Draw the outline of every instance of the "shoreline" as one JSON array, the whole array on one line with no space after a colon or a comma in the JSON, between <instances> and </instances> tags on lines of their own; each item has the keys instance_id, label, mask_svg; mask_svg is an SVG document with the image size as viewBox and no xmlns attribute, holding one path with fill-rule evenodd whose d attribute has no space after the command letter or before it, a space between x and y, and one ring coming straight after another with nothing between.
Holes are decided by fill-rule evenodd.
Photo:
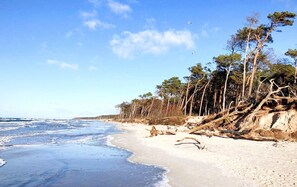
<instances>
[{"instance_id":1,"label":"shoreline","mask_svg":"<svg viewBox=\"0 0 297 187\"><path fill-rule=\"evenodd\" d=\"M233 186L293 186L297 185L296 179L297 177L297 157L295 156L297 151L297 143L281 142L277 143L271 142L258 142L246 140L236 140L228 138L213 137L209 138L205 136L190 135L186 133L178 131L177 135L161 135L154 137L148 137L151 126L140 124L125 124L113 122L108 122L116 125L117 128L124 131L118 134L111 135L110 143L117 147L123 148L133 153L128 160L137 163L160 166L168 171L165 174L168 180L169 186ZM175 145L177 141L185 137L192 137L198 139L206 148L202 150L197 149L191 140L184 141L185 143L179 145ZM165 129L168 127L161 125L156 125L157 129Z\"/></svg>"}]
</instances>

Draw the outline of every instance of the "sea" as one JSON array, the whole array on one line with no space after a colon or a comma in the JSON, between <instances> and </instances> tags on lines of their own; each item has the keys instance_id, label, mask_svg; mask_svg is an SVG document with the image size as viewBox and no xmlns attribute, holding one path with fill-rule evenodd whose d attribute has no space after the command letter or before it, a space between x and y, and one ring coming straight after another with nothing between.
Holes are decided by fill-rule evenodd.
<instances>
[{"instance_id":1,"label":"sea","mask_svg":"<svg viewBox=\"0 0 297 187\"><path fill-rule=\"evenodd\" d=\"M112 124L99 121L67 120L40 119L4 118L0 118L0 187L15 187L22 186L33 187L37 186L70 187L80 186L87 187L139 187L162 186L166 183L165 176L166 171L162 168L155 166L132 163L127 160L133 154L126 150L118 148L109 144L110 135L121 132Z\"/></svg>"}]
</instances>

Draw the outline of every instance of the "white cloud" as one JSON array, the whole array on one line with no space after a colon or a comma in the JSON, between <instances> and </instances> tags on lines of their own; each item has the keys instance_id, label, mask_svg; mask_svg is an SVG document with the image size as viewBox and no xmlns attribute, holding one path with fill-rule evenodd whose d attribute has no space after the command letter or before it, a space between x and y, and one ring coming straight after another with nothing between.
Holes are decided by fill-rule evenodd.
<instances>
[{"instance_id":1,"label":"white cloud","mask_svg":"<svg viewBox=\"0 0 297 187\"><path fill-rule=\"evenodd\" d=\"M84 25L88 27L89 29L94 30L95 30L98 24L98 20L97 19L93 19L93 20L84 21Z\"/></svg>"},{"instance_id":2,"label":"white cloud","mask_svg":"<svg viewBox=\"0 0 297 187\"><path fill-rule=\"evenodd\" d=\"M114 25L109 23L103 22L97 18L97 13L94 9L93 11L85 12L87 11L82 11L80 12L80 16L81 16L83 20L83 24L91 30L96 30L99 26L99 28L108 29L113 28L116 26Z\"/></svg>"},{"instance_id":3,"label":"white cloud","mask_svg":"<svg viewBox=\"0 0 297 187\"><path fill-rule=\"evenodd\" d=\"M97 16L97 11L95 10L91 10L93 11L82 11L80 12L80 16L84 19L86 19L93 18Z\"/></svg>"},{"instance_id":4,"label":"white cloud","mask_svg":"<svg viewBox=\"0 0 297 187\"><path fill-rule=\"evenodd\" d=\"M127 13L133 12L132 11L132 10L129 5L124 4L110 0L108 2L108 6L112 12L116 13L114 14L123 15L125 17L127 17Z\"/></svg>"},{"instance_id":5,"label":"white cloud","mask_svg":"<svg viewBox=\"0 0 297 187\"><path fill-rule=\"evenodd\" d=\"M90 19L92 20L88 20L84 21L84 25L88 27L91 30L96 30L97 27L104 28L102 29L107 29L114 28L115 26L111 24L107 23L105 23L101 21L98 19Z\"/></svg>"},{"instance_id":6,"label":"white cloud","mask_svg":"<svg viewBox=\"0 0 297 187\"><path fill-rule=\"evenodd\" d=\"M120 57L125 58L129 58L133 57L135 53L146 54L152 54L156 55L161 54L167 52L170 48L178 46L184 46L188 49L193 49L195 46L195 37L190 31L184 30L179 31L169 30L164 32L160 32L156 30L145 30L137 33L133 33L128 31L123 32L120 36L115 34L110 42L113 52Z\"/></svg>"},{"instance_id":7,"label":"white cloud","mask_svg":"<svg viewBox=\"0 0 297 187\"><path fill-rule=\"evenodd\" d=\"M69 69L76 70L78 69L78 65L77 64L73 64L65 63L66 62L56 60L48 59L47 62L48 65L55 65L62 69Z\"/></svg>"}]
</instances>

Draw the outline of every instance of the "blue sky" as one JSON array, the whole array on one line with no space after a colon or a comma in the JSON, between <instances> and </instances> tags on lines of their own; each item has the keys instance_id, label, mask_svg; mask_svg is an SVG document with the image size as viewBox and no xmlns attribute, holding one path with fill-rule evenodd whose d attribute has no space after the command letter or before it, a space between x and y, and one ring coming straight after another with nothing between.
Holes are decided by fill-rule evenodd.
<instances>
[{"instance_id":1,"label":"blue sky","mask_svg":"<svg viewBox=\"0 0 297 187\"><path fill-rule=\"evenodd\" d=\"M173 76L183 77L189 74L187 68L199 62L206 64L215 56L226 53L225 49L227 39L239 29L243 27L246 17L258 12L262 23L267 23L266 15L278 11L286 11L297 12L297 2L292 0L210 0L206 1L194 0L51 0L0 0L0 82L1 86L0 99L0 116L5 117L64 118L71 118L77 116L93 116L117 112L115 105L125 101L129 101L139 95L149 91L154 93L156 85ZM283 33L273 33L275 43L271 45L279 58L289 48L297 48L297 23L294 27L283 28Z\"/></svg>"}]
</instances>

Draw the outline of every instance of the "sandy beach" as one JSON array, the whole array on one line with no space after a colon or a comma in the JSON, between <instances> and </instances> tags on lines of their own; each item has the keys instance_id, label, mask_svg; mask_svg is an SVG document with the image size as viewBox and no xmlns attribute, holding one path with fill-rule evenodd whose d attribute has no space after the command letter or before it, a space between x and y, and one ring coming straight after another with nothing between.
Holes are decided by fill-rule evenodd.
<instances>
[{"instance_id":1,"label":"sandy beach","mask_svg":"<svg viewBox=\"0 0 297 187\"><path fill-rule=\"evenodd\" d=\"M161 135L154 137L149 137L149 131L151 127L143 124L119 124L116 126L124 132L120 134L112 135L111 143L115 145L129 150L134 153L129 159L133 162L157 165L164 167L168 170L167 176L168 182L167 186L179 187L186 186L188 187L207 186L297 186L297 143L283 142L260 142L244 140L237 140L225 138L190 135L184 131L184 127L179 127L177 135ZM177 141L185 137L193 137L199 140L206 149L199 149L194 145L194 141L190 139L184 140L182 144L177 145ZM156 125L157 130L167 129L166 126Z\"/></svg>"}]
</instances>

